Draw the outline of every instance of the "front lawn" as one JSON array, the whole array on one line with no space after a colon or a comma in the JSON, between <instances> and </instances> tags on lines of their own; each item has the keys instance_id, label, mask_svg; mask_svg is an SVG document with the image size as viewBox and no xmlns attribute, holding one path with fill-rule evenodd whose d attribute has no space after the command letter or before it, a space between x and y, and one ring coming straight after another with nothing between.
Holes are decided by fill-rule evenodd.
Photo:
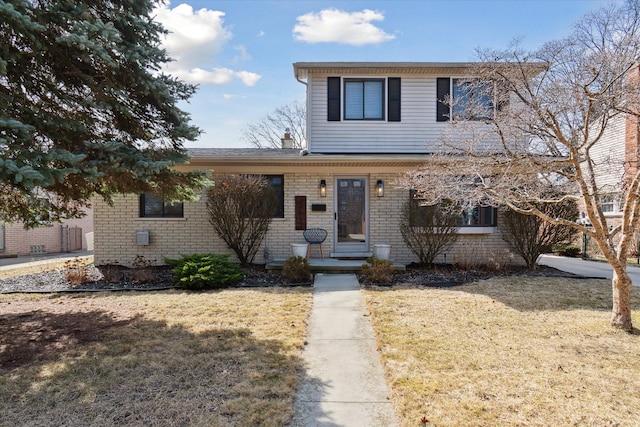
<instances>
[{"instance_id":1,"label":"front lawn","mask_svg":"<svg viewBox=\"0 0 640 427\"><path fill-rule=\"evenodd\" d=\"M365 293L395 404L403 426L489 426L508 425L547 426L551 425L640 426L640 336L610 328L611 281L518 276L486 280L471 284L447 288L434 288L410 286L371 287ZM633 322L640 327L640 288L635 288Z\"/></svg>"},{"instance_id":2,"label":"front lawn","mask_svg":"<svg viewBox=\"0 0 640 427\"><path fill-rule=\"evenodd\" d=\"M311 290L302 288L262 288L254 290L240 289L194 293L174 291L167 292L33 296L23 295L0 295L0 424L15 426L97 426L116 425L139 426L281 426L291 418L297 373L306 330L306 321L311 305Z\"/></svg>"}]
</instances>

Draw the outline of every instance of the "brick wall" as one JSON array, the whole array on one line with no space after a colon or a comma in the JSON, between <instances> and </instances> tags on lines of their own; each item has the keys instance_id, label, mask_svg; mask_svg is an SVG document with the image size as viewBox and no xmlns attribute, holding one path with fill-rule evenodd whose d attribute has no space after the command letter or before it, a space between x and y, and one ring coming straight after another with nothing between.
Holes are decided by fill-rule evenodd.
<instances>
[{"instance_id":1,"label":"brick wall","mask_svg":"<svg viewBox=\"0 0 640 427\"><path fill-rule=\"evenodd\" d=\"M42 248L44 253L52 253L63 252L68 249L62 245L62 227L77 227L81 228L83 237L82 246L83 251L87 249L86 233L93 232L93 210L87 210L87 215L83 218L67 220L62 224L56 223L52 225L25 230L22 223L4 224L0 227L0 232L3 232L4 242L4 247L0 249L0 253L23 256L33 254L32 249Z\"/></svg>"},{"instance_id":2,"label":"brick wall","mask_svg":"<svg viewBox=\"0 0 640 427\"><path fill-rule=\"evenodd\" d=\"M139 218L138 195L117 196L112 207L100 201L94 202L95 258L98 265L116 262L130 266L138 255L156 264L162 264L163 257L177 257L182 253L210 252L219 253L231 253L223 241L216 234L208 221L205 196L198 201L184 203L184 219L157 219ZM332 174L306 173L285 173L285 218L273 220L267 238L270 258L288 258L291 254L290 243L304 243L303 230L295 230L295 196L306 196L307 228L318 227L326 229L329 233L323 246L326 257L332 251L334 242L333 230L334 190ZM416 260L402 240L399 228L399 216L403 204L409 197L409 190L394 188L393 182L397 174L369 174L369 226L371 250L374 244L383 243L392 245L391 258L406 264ZM506 247L498 233L477 235L461 235L458 244L447 252L446 261L451 262L460 257L472 257L484 263L492 253L497 253ZM136 245L135 230L149 230L151 243L147 246ZM385 181L385 197L375 197L375 184L378 179ZM327 197L320 197L319 185L321 178L327 181ZM311 204L326 204L326 212L312 212ZM255 262L264 263L264 244L258 252ZM317 248L313 247L313 257L319 256ZM437 261L445 262L444 255Z\"/></svg>"}]
</instances>

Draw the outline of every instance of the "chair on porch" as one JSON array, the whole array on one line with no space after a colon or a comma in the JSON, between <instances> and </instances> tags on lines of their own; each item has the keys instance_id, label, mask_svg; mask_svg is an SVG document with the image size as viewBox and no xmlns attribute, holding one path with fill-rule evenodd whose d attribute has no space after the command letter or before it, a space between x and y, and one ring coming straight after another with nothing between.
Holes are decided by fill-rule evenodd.
<instances>
[{"instance_id":1,"label":"chair on porch","mask_svg":"<svg viewBox=\"0 0 640 427\"><path fill-rule=\"evenodd\" d=\"M312 245L318 245L319 249L322 259L324 259L324 255L323 251L322 244L325 240L328 234L326 230L321 228L309 228L304 230L303 234L304 238L309 244L307 252L307 258L310 258L311 250Z\"/></svg>"}]
</instances>

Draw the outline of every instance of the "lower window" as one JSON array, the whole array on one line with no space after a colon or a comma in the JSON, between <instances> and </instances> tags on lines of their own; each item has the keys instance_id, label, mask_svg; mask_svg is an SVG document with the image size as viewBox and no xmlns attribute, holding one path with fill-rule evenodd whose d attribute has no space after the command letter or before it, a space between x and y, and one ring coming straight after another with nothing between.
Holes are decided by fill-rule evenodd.
<instances>
[{"instance_id":1,"label":"lower window","mask_svg":"<svg viewBox=\"0 0 640 427\"><path fill-rule=\"evenodd\" d=\"M480 206L470 203L462 205L462 211L460 221L460 227L493 227L497 226L497 208L490 206ZM420 199L419 191L411 190L410 195L412 202L416 203L416 210L411 214L421 217L433 217L436 206L423 206L419 205ZM414 219L410 222L418 222L418 217Z\"/></svg>"},{"instance_id":2,"label":"lower window","mask_svg":"<svg viewBox=\"0 0 640 427\"><path fill-rule=\"evenodd\" d=\"M497 209L491 206L470 206L465 208L462 215L462 226L468 227L471 226L486 227L493 226L497 226Z\"/></svg>"},{"instance_id":3,"label":"lower window","mask_svg":"<svg viewBox=\"0 0 640 427\"><path fill-rule=\"evenodd\" d=\"M140 195L140 217L157 218L182 218L184 215L182 202L167 202L162 197L149 193Z\"/></svg>"}]
</instances>

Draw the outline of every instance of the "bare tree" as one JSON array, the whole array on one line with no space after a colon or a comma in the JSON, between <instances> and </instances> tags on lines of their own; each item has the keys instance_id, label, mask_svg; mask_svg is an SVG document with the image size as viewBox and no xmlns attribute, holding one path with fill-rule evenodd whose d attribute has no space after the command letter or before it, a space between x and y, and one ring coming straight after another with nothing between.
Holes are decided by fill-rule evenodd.
<instances>
[{"instance_id":1,"label":"bare tree","mask_svg":"<svg viewBox=\"0 0 640 427\"><path fill-rule=\"evenodd\" d=\"M210 222L218 235L236 255L243 266L252 263L272 221L273 214L277 204L274 190L267 180L260 176L254 175L228 175L216 177L215 184L208 190L207 207Z\"/></svg>"},{"instance_id":2,"label":"bare tree","mask_svg":"<svg viewBox=\"0 0 640 427\"><path fill-rule=\"evenodd\" d=\"M281 148L281 139L287 129L293 141L293 148L304 149L307 145L305 133L306 123L306 108L301 102L293 101L277 108L271 113L266 115L258 121L248 124L243 130L243 140L258 148Z\"/></svg>"},{"instance_id":3,"label":"bare tree","mask_svg":"<svg viewBox=\"0 0 640 427\"><path fill-rule=\"evenodd\" d=\"M521 49L517 41L504 50L478 50L479 62L470 71L469 96L462 97L466 108L473 110L486 105L478 94L490 81L494 97L489 120L466 120L483 114L465 114L461 119L452 114L451 126L445 132L429 166L406 176L405 186L422 190L431 202L454 198L487 204L502 205L522 214L534 215L549 223L569 226L587 235L596 242L613 269L612 290L613 297L612 326L632 330L630 298L632 282L625 268L640 216L640 179L637 150L626 163L624 153L617 157L606 144L610 127L622 120L636 120L640 115L638 61L640 57L640 5L638 0L630 0L624 3L615 3L588 15L578 22L569 37L543 45L538 51L528 52ZM587 221L576 221L551 215L538 207L541 202L555 203L575 199L585 212ZM610 224L600 205L601 196L618 190L622 208L622 221L618 224ZM456 96L448 102L455 113Z\"/></svg>"}]
</instances>

